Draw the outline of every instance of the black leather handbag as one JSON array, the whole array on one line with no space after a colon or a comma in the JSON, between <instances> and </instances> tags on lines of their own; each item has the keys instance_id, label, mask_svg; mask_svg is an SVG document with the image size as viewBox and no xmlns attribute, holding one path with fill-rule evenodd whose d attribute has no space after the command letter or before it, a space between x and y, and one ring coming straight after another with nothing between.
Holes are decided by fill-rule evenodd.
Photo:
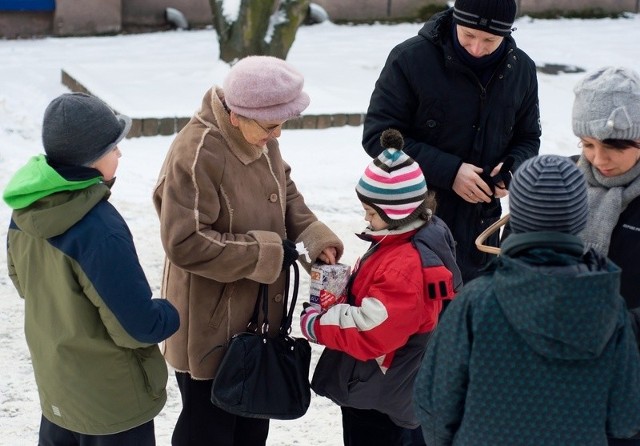
<instances>
[{"instance_id":1,"label":"black leather handbag","mask_svg":"<svg viewBox=\"0 0 640 446\"><path fill-rule=\"evenodd\" d=\"M293 294L289 306L289 271L286 272L283 312L283 317L277 336L268 337L268 286L261 283L252 318L245 332L238 333L231 338L212 385L211 396L212 403L230 413L246 417L276 419L295 419L305 415L310 403L310 390L309 375L311 348L307 340L290 336L291 323L296 302L299 283L299 268L293 264L294 278ZM261 325L258 321L260 307L264 317Z\"/></svg>"}]
</instances>

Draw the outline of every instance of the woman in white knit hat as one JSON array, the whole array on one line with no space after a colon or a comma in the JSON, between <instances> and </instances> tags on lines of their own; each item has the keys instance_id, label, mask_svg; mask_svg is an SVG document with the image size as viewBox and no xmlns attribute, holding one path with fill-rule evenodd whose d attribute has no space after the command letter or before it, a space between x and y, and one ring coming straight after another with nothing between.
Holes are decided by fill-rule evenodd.
<instances>
[{"instance_id":1,"label":"woman in white knit hat","mask_svg":"<svg viewBox=\"0 0 640 446\"><path fill-rule=\"evenodd\" d=\"M621 278L621 293L633 315L640 321L640 266L636 258L640 248L640 148L640 76L632 70L622 67L605 67L588 74L576 85L572 121L574 134L579 137L582 150L578 163L587 180L588 188L589 215L586 228L581 234L587 248L592 248L607 256L622 269ZM623 440L610 438L609 445L640 445L640 439Z\"/></svg>"}]
</instances>

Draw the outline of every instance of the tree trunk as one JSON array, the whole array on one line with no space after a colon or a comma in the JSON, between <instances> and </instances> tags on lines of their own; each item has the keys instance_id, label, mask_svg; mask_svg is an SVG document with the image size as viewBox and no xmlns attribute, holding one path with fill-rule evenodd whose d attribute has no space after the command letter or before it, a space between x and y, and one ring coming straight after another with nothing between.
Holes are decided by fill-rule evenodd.
<instances>
[{"instance_id":1,"label":"tree trunk","mask_svg":"<svg viewBox=\"0 0 640 446\"><path fill-rule=\"evenodd\" d=\"M298 27L303 23L308 12L310 0L241 0L237 17L225 17L223 9L224 0L210 0L211 7L213 14L213 23L218 35L220 54L220 59L230 63L249 55L269 55L285 59L294 41Z\"/></svg>"}]
</instances>

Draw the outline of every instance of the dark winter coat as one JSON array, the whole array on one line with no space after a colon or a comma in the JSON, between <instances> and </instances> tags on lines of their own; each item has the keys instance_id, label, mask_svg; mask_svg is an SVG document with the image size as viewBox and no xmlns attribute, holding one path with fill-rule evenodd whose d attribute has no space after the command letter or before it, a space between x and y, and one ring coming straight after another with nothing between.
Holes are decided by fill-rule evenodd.
<instances>
[{"instance_id":1,"label":"dark winter coat","mask_svg":"<svg viewBox=\"0 0 640 446\"><path fill-rule=\"evenodd\" d=\"M83 434L104 435L125 431L150 421L160 412L166 402L167 367L157 344L176 331L179 324L178 312L166 301L152 298L152 293L138 259L130 231L122 217L108 201L110 189L101 182L100 171L88 168L76 168L84 180L67 180L49 165L43 155L33 158L13 176L4 194L5 201L14 209L8 233L7 256L9 275L25 304L25 334L31 357L43 415L49 421L66 429Z\"/></svg>"},{"instance_id":2,"label":"dark winter coat","mask_svg":"<svg viewBox=\"0 0 640 446\"><path fill-rule=\"evenodd\" d=\"M435 15L423 26L418 35L398 45L391 51L373 92L364 125L363 144L369 155L376 156L383 150L379 142L380 133L388 128L397 128L405 137L405 151L419 163L425 175L430 189L436 192L439 203L437 213L449 226L457 243L457 257L465 282L477 274L477 270L489 260L489 255L478 251L475 246L475 238L502 215L498 199L489 204L469 204L452 191L452 186L459 167L465 162L481 167L493 168L508 156L514 157L513 171L526 159L538 153L541 132L539 123L538 88L535 64L516 44L510 36L506 37L506 55L499 64L485 89L471 69L464 65L456 55L452 41L452 10ZM497 235L487 242L497 245Z\"/></svg>"},{"instance_id":3,"label":"dark winter coat","mask_svg":"<svg viewBox=\"0 0 640 446\"><path fill-rule=\"evenodd\" d=\"M621 268L621 286L620 291L630 309L636 309L640 307L640 261L638 261L638 253L640 253L640 196L629 203L627 207L621 214L611 236L608 257Z\"/></svg>"},{"instance_id":4,"label":"dark winter coat","mask_svg":"<svg viewBox=\"0 0 640 446\"><path fill-rule=\"evenodd\" d=\"M577 237L556 233L511 234L503 244L502 253L491 265L488 273L467 284L449 306L432 338L416 381L415 401L427 445L432 446L493 446L497 445L606 446L608 435L624 438L640 431L640 358L623 300L618 293L620 276L619 268L593 251L583 255L583 245Z\"/></svg>"}]
</instances>

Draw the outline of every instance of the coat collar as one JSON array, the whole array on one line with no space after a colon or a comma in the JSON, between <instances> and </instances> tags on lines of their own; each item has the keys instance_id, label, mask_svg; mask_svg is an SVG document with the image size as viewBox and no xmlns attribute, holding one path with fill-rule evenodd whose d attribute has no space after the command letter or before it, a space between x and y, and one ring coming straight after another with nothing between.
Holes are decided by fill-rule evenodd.
<instances>
[{"instance_id":1,"label":"coat collar","mask_svg":"<svg viewBox=\"0 0 640 446\"><path fill-rule=\"evenodd\" d=\"M213 87L206 94L200 111L196 114L196 118L208 127L213 128L217 127L220 133L227 143L230 151L235 156L244 164L247 165L255 161L268 152L268 146L259 146L248 143L239 129L231 124L229 112L225 108L222 101L224 97L224 91L219 87Z\"/></svg>"},{"instance_id":2,"label":"coat collar","mask_svg":"<svg viewBox=\"0 0 640 446\"><path fill-rule=\"evenodd\" d=\"M511 257L516 257L520 254L532 249L539 248L547 248L577 256L581 256L584 250L584 246L581 240L576 236L569 234L557 232L530 232L524 233L510 234L504 241L501 247L502 251L501 254Z\"/></svg>"}]
</instances>

